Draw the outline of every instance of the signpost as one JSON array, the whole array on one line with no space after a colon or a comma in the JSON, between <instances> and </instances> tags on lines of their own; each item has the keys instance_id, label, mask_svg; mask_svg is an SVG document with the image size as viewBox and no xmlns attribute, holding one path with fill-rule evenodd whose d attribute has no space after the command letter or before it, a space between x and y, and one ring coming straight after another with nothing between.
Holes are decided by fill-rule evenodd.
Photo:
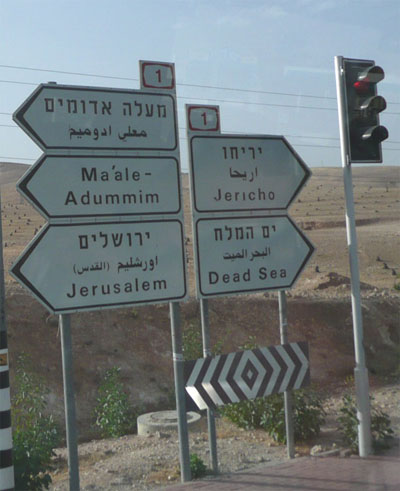
<instances>
[{"instance_id":1,"label":"signpost","mask_svg":"<svg viewBox=\"0 0 400 491\"><path fill-rule=\"evenodd\" d=\"M224 391L219 383L224 377L221 359L211 358L209 343L208 306L206 300L210 297L270 290L279 290L280 308L285 300L285 288L291 288L315 250L312 244L287 214L287 210L311 175L308 167L283 136L261 135L220 135L220 118L218 106L196 106L186 105L190 166L190 176L197 291L201 303L204 359L196 361L210 364L208 368L202 365L198 377L193 375L187 391L194 393L201 387L209 393L209 403L213 398L214 404L204 404L207 409L210 444L210 454L213 470L217 472L217 456L214 413L215 403ZM284 390L288 456L292 458L294 454L291 397L288 385ZM255 375L242 374L237 384L248 388L244 391L251 395ZM287 344L286 308L280 318L281 342ZM227 378L224 383L228 393L232 388ZM222 369L221 376L216 382L218 367ZM254 363L253 372L260 364ZM239 356L231 353L228 357Z\"/></svg>"},{"instance_id":2,"label":"signpost","mask_svg":"<svg viewBox=\"0 0 400 491\"><path fill-rule=\"evenodd\" d=\"M185 299L187 294L184 249L184 232L181 190L174 65L170 63L140 61L141 90L133 90L48 84L41 84L15 112L12 119L46 152L17 184L18 190L50 223L28 246L12 267L11 272L50 312L61 314L59 323L61 332L70 490L79 490L79 472L72 369L72 355L69 313L82 310L93 310L139 304L179 301ZM179 431L182 480L190 480L190 470L183 379L183 363L179 333L178 304L171 304L171 324Z\"/></svg>"}]
</instances>

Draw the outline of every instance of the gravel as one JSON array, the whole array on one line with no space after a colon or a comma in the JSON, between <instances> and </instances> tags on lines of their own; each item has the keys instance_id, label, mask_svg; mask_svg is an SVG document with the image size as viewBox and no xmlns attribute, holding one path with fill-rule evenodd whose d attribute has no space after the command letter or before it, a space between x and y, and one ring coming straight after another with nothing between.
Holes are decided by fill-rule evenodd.
<instances>
[{"instance_id":1,"label":"gravel","mask_svg":"<svg viewBox=\"0 0 400 491\"><path fill-rule=\"evenodd\" d=\"M117 439L96 440L79 445L80 478L81 490L93 491L108 490L147 490L161 488L180 482L179 461L179 444L176 432L158 432L151 436L128 435ZM218 464L220 473L229 473L252 468L263 463L278 463L286 459L286 446L275 444L265 432L260 430L246 431L240 429L223 419L216 418L217 428ZM327 414L326 421L319 437L306 444L296 445L296 457L307 455L338 455L342 457L349 457L352 453L343 447L336 420L342 396L338 393L327 398L324 403ZM400 433L400 384L393 384L371 389L375 406L380 408L390 416L395 435L394 443L398 444ZM52 474L53 483L49 489L60 491L69 489L66 448L56 450L55 470ZM198 431L190 433L190 453L195 453L209 466L209 450L206 418L203 417L203 427Z\"/></svg>"}]
</instances>

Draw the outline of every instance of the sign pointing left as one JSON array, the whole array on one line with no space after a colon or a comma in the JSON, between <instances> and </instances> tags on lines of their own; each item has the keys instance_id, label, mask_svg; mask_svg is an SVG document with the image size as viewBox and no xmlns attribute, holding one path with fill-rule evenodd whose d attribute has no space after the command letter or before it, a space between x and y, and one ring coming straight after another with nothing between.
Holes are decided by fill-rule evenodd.
<instances>
[{"instance_id":1,"label":"sign pointing left","mask_svg":"<svg viewBox=\"0 0 400 491\"><path fill-rule=\"evenodd\" d=\"M181 210L179 163L176 158L165 156L160 157L148 156L135 157L107 156L54 155L50 156L43 155L27 172L16 185L18 190L46 219L110 216L134 216L154 214L174 214Z\"/></svg>"},{"instance_id":2,"label":"sign pointing left","mask_svg":"<svg viewBox=\"0 0 400 491\"><path fill-rule=\"evenodd\" d=\"M174 99L173 95L169 93L146 92L141 90L108 89L95 87L86 87L51 84L41 84L16 111L13 116L15 122L43 149L72 149L131 150L175 150L177 146L177 129Z\"/></svg>"},{"instance_id":3,"label":"sign pointing left","mask_svg":"<svg viewBox=\"0 0 400 491\"><path fill-rule=\"evenodd\" d=\"M11 268L10 273L31 291L33 295L53 313L63 314L83 310L94 310L113 307L123 307L129 305L182 300L186 294L185 263L183 251L183 228L179 220L127 221L122 223L102 222L74 224L53 224L46 226L43 230L29 245L22 255Z\"/></svg>"}]
</instances>

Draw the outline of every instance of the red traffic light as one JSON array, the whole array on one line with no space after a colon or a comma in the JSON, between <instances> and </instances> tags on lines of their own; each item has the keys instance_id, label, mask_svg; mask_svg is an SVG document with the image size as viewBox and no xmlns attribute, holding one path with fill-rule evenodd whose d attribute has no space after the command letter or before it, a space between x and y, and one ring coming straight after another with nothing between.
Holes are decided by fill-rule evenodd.
<instances>
[{"instance_id":1,"label":"red traffic light","mask_svg":"<svg viewBox=\"0 0 400 491\"><path fill-rule=\"evenodd\" d=\"M353 86L355 88L356 92L360 94L364 94L368 92L369 91L370 83L367 81L358 81L354 83Z\"/></svg>"}]
</instances>

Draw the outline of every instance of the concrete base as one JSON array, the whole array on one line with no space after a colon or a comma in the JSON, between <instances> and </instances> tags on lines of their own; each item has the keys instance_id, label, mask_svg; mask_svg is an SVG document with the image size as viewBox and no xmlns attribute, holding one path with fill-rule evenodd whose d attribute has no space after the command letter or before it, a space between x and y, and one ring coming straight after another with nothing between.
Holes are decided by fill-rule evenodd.
<instances>
[{"instance_id":1,"label":"concrete base","mask_svg":"<svg viewBox=\"0 0 400 491\"><path fill-rule=\"evenodd\" d=\"M168 410L166 411L161 411L148 413L141 415L137 418L137 423L138 435L144 436L155 433L159 431L164 431L168 432L173 431L178 431L178 423L177 412L174 410ZM200 424L201 416L195 412L187 412L187 419L188 427L192 430L197 428Z\"/></svg>"}]
</instances>

